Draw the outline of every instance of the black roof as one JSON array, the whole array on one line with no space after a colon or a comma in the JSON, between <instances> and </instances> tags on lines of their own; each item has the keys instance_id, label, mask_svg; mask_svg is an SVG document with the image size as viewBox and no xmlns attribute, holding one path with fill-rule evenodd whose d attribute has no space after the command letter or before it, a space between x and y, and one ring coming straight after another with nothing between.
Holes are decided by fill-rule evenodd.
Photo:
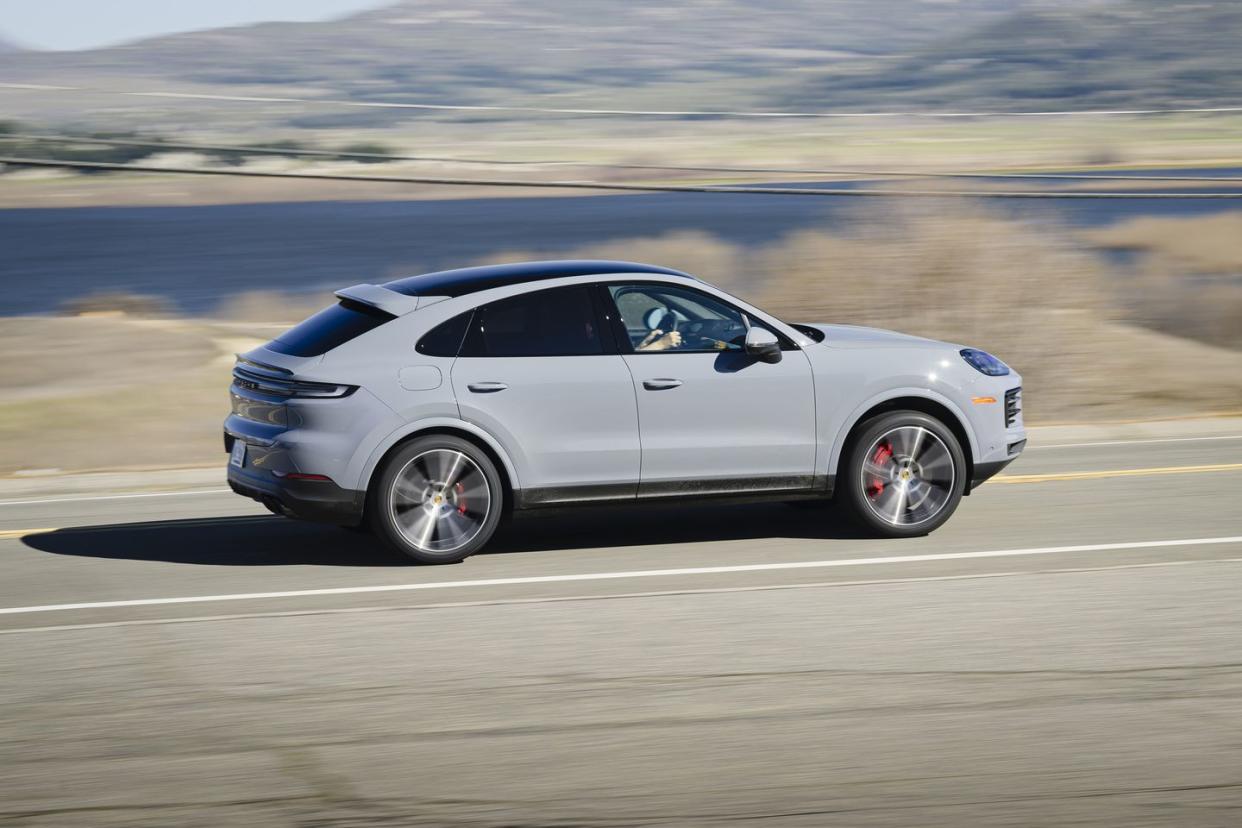
<instances>
[{"instance_id":1,"label":"black roof","mask_svg":"<svg viewBox=\"0 0 1242 828\"><path fill-rule=\"evenodd\" d=\"M694 279L691 275L677 270L653 265L623 261L597 260L552 260L512 263L463 268L422 274L389 282L383 286L399 293L412 296L458 296L492 288L540 280L584 275L626 273L667 275Z\"/></svg>"}]
</instances>

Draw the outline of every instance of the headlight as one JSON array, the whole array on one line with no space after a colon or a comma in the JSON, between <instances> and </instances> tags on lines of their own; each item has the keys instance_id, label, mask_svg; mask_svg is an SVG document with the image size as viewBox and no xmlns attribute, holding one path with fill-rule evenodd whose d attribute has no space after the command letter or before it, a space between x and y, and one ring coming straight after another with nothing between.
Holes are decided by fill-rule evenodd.
<instances>
[{"instance_id":1,"label":"headlight","mask_svg":"<svg viewBox=\"0 0 1242 828\"><path fill-rule=\"evenodd\" d=\"M999 359L984 351L967 347L959 352L963 359L973 367L982 373L989 376L1004 376L1010 373L1009 367Z\"/></svg>"}]
</instances>

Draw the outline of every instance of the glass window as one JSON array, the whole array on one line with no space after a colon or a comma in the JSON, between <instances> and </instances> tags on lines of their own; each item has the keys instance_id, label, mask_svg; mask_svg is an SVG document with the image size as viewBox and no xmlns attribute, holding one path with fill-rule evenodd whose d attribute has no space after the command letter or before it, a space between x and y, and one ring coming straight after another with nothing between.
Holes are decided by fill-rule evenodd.
<instances>
[{"instance_id":1,"label":"glass window","mask_svg":"<svg viewBox=\"0 0 1242 828\"><path fill-rule=\"evenodd\" d=\"M498 357L598 355L605 353L589 286L573 286L532 292L488 304L477 311L464 355Z\"/></svg>"},{"instance_id":2,"label":"glass window","mask_svg":"<svg viewBox=\"0 0 1242 828\"><path fill-rule=\"evenodd\" d=\"M380 326L396 317L388 313L369 306L343 299L339 304L327 308L312 316L280 335L267 346L271 350L290 355L302 357L318 356Z\"/></svg>"},{"instance_id":3,"label":"glass window","mask_svg":"<svg viewBox=\"0 0 1242 828\"><path fill-rule=\"evenodd\" d=\"M688 352L743 351L746 327L740 311L724 302L701 292L666 284L616 284L608 287L619 311L630 343L635 352L656 352L667 351Z\"/></svg>"},{"instance_id":4,"label":"glass window","mask_svg":"<svg viewBox=\"0 0 1242 828\"><path fill-rule=\"evenodd\" d=\"M472 310L440 324L427 333L416 345L416 349L419 353L431 356L452 357L457 356L466 333L469 323L474 311Z\"/></svg>"}]
</instances>

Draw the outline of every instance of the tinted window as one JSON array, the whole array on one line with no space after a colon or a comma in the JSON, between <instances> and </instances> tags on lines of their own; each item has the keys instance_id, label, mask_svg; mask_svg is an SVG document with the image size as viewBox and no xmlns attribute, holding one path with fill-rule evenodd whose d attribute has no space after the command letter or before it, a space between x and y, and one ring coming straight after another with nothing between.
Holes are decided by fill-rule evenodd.
<instances>
[{"instance_id":1,"label":"tinted window","mask_svg":"<svg viewBox=\"0 0 1242 828\"><path fill-rule=\"evenodd\" d=\"M266 346L271 350L290 355L304 357L320 355L382 325L395 317L390 314L368 306L345 300L310 317L279 336Z\"/></svg>"},{"instance_id":2,"label":"tinted window","mask_svg":"<svg viewBox=\"0 0 1242 828\"><path fill-rule=\"evenodd\" d=\"M425 335L416 345L416 350L420 353L431 356L454 357L458 354L473 312L471 311L460 315L438 325Z\"/></svg>"},{"instance_id":3,"label":"tinted window","mask_svg":"<svg viewBox=\"0 0 1242 828\"><path fill-rule=\"evenodd\" d=\"M476 312L465 355L499 357L601 355L604 350L589 289L584 285L528 293L489 304Z\"/></svg>"},{"instance_id":4,"label":"tinted window","mask_svg":"<svg viewBox=\"0 0 1242 828\"><path fill-rule=\"evenodd\" d=\"M637 353L743 351L747 323L774 332L786 350L795 347L787 338L760 320L752 317L744 320L742 312L728 303L700 291L667 284L609 284L609 291L617 306L630 348Z\"/></svg>"}]
</instances>

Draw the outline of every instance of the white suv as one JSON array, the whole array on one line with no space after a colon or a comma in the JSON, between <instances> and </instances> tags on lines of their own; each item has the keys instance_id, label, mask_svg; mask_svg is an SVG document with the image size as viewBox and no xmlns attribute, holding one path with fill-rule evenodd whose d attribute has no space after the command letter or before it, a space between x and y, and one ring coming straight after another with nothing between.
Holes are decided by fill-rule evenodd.
<instances>
[{"instance_id":1,"label":"white suv","mask_svg":"<svg viewBox=\"0 0 1242 828\"><path fill-rule=\"evenodd\" d=\"M616 261L550 261L451 270L337 291L340 301L237 360L225 433L230 486L282 515L368 528L398 550L423 563L455 562L483 548L508 510L571 504L674 498L729 497L840 500L856 519L878 535L924 535L947 520L963 495L1012 461L1025 446L1019 376L984 351L880 330L847 326L787 324L687 274L661 267Z\"/></svg>"}]
</instances>

